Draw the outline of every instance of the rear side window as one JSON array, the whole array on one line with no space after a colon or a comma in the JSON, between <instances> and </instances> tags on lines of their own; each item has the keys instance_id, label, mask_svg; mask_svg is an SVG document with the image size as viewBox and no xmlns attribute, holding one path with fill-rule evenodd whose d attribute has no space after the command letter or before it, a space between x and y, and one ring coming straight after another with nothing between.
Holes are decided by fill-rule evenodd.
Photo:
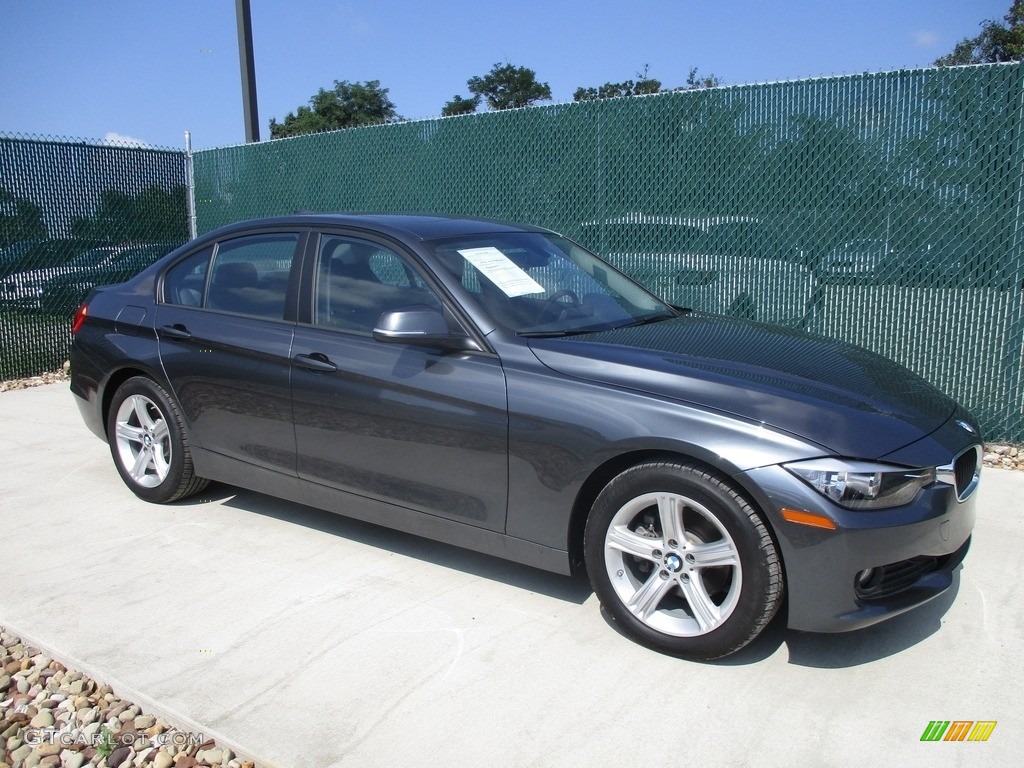
<instances>
[{"instance_id":1,"label":"rear side window","mask_svg":"<svg viewBox=\"0 0 1024 768\"><path fill-rule=\"evenodd\" d=\"M299 235L295 233L280 234L276 233L241 237L219 243L213 261L205 306L210 309L276 320L283 319L290 272Z\"/></svg>"},{"instance_id":2,"label":"rear side window","mask_svg":"<svg viewBox=\"0 0 1024 768\"><path fill-rule=\"evenodd\" d=\"M165 273L163 285L163 299L165 303L183 306L198 307L202 306L208 266L213 250L211 246L184 258L175 264Z\"/></svg>"},{"instance_id":3,"label":"rear side window","mask_svg":"<svg viewBox=\"0 0 1024 768\"><path fill-rule=\"evenodd\" d=\"M299 236L295 233L273 233L233 238L196 252L176 263L163 275L163 301L168 304L209 309L276 320L283 320L290 273Z\"/></svg>"}]
</instances>

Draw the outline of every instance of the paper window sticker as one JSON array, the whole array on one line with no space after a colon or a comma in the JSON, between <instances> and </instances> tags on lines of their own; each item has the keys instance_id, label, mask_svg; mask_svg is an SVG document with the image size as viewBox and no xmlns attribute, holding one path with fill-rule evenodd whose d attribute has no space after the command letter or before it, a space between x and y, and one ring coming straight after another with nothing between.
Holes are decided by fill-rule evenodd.
<instances>
[{"instance_id":1,"label":"paper window sticker","mask_svg":"<svg viewBox=\"0 0 1024 768\"><path fill-rule=\"evenodd\" d=\"M537 293L546 293L547 290L497 248L489 246L487 247L460 249L458 252L509 297L517 297Z\"/></svg>"}]
</instances>

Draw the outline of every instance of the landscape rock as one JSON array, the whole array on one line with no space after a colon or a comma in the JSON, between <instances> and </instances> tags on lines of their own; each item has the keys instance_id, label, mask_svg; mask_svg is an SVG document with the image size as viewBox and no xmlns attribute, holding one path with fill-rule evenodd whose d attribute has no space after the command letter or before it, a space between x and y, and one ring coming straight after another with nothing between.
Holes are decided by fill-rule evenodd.
<instances>
[{"instance_id":1,"label":"landscape rock","mask_svg":"<svg viewBox=\"0 0 1024 768\"><path fill-rule=\"evenodd\" d=\"M107 757L106 762L108 766L120 766L128 757L131 750L128 746L119 746Z\"/></svg>"},{"instance_id":2,"label":"landscape rock","mask_svg":"<svg viewBox=\"0 0 1024 768\"><path fill-rule=\"evenodd\" d=\"M48 728L54 724L54 719L52 714L48 711L44 710L33 717L29 725L34 728Z\"/></svg>"}]
</instances>

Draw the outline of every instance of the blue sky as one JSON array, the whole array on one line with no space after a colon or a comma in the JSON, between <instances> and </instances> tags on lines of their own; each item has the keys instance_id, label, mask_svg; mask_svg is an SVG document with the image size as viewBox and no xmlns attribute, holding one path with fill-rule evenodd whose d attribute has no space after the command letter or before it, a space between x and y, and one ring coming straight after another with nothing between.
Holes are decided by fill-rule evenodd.
<instances>
[{"instance_id":1,"label":"blue sky","mask_svg":"<svg viewBox=\"0 0 1024 768\"><path fill-rule=\"evenodd\" d=\"M466 95L466 80L504 62L530 67L551 86L555 102L570 101L575 88L634 78L644 65L667 87L683 84L692 66L732 84L926 66L964 37L976 35L982 20L1003 18L1011 0L718 0L589 0L524 0L501 4L462 0L383 0L360 2L251 0L261 135L267 140L269 118L280 119L336 80L380 80L402 116L412 119L434 117L455 93ZM234 1L223 0L0 0L0 132L83 138L126 137L149 145L182 147L184 130L191 130L196 149L244 142Z\"/></svg>"}]
</instances>

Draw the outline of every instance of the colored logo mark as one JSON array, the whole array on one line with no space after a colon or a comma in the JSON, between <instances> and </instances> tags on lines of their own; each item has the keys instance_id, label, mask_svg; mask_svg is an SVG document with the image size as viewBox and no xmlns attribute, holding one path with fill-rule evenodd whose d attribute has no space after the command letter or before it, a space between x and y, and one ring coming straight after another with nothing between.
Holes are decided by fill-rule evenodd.
<instances>
[{"instance_id":1,"label":"colored logo mark","mask_svg":"<svg viewBox=\"0 0 1024 768\"><path fill-rule=\"evenodd\" d=\"M920 741L987 741L995 728L997 721L930 721L921 737Z\"/></svg>"}]
</instances>

